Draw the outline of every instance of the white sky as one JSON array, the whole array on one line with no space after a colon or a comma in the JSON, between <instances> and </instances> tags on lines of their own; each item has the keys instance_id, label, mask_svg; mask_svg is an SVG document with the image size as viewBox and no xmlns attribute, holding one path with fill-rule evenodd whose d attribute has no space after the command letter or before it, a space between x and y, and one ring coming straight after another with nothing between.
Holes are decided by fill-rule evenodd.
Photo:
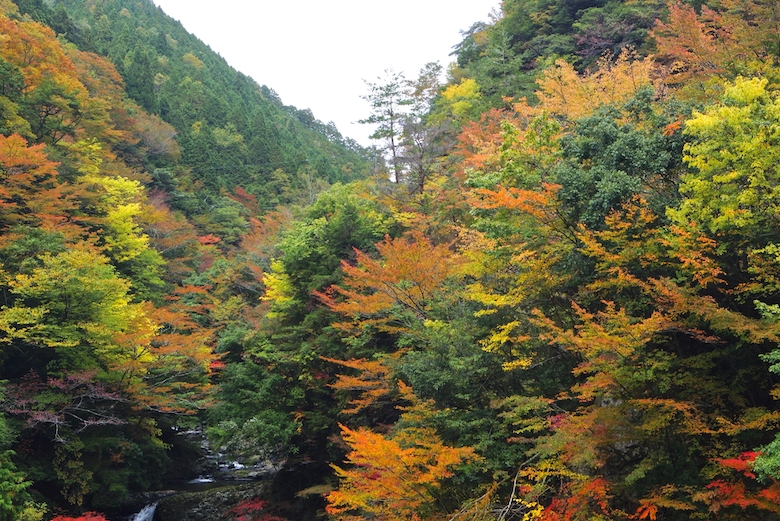
<instances>
[{"instance_id":1,"label":"white sky","mask_svg":"<svg viewBox=\"0 0 780 521\"><path fill-rule=\"evenodd\" d=\"M350 137L365 145L371 144L369 127L355 122L368 116L369 106L360 96L368 92L364 81L377 82L387 68L402 72L409 78L415 78L425 63L437 61L445 67L455 58L448 55L461 40L460 32L478 21L488 21L491 10L498 8L501 0L167 0L153 0L166 13L224 57L231 66L277 92L285 104L311 109L316 118L326 123L332 120L344 136Z\"/></svg>"}]
</instances>

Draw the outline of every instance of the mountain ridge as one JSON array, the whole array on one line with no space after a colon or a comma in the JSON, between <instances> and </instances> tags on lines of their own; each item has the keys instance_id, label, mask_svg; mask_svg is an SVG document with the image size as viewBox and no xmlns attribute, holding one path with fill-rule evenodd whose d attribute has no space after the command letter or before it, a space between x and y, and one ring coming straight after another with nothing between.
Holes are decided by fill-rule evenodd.
<instances>
[{"instance_id":1,"label":"mountain ridge","mask_svg":"<svg viewBox=\"0 0 780 521\"><path fill-rule=\"evenodd\" d=\"M239 186L268 203L266 207L292 202L289 192L308 191L311 178L317 179L322 187L337 182L347 182L367 175L370 153L353 140L342 136L334 124L323 124L308 110L285 105L275 91L230 66L226 60L149 0L139 2L107 0L96 1L66 0L45 3L40 0L18 0L17 4L21 12L50 25L61 35L81 48L109 58L122 76L129 96L150 113L158 115L175 128L182 154L180 163L191 169L192 180L212 195ZM172 166L158 160L151 170Z\"/></svg>"}]
</instances>

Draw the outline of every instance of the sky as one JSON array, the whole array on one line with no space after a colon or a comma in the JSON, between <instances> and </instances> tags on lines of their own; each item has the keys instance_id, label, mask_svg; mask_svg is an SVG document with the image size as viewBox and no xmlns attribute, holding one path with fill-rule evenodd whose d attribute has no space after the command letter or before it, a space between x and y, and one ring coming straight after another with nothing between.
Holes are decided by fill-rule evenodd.
<instances>
[{"instance_id":1,"label":"sky","mask_svg":"<svg viewBox=\"0 0 780 521\"><path fill-rule=\"evenodd\" d=\"M378 83L388 69L404 73L407 78L415 78L426 63L437 61L445 67L453 60L451 48L462 41L461 33L479 21L489 21L491 11L499 9L500 0L152 0L164 11L223 57L234 68L274 90L285 104L312 111L316 118L326 123L333 121L343 136L352 138L365 146L371 145L371 128L356 122L369 116L369 104L360 97L368 92L364 81Z\"/></svg>"}]
</instances>

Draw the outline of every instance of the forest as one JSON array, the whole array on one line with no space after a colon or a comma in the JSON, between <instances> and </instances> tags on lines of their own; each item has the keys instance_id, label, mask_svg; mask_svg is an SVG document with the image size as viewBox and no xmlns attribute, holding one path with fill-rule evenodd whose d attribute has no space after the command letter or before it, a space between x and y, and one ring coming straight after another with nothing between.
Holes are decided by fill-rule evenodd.
<instances>
[{"instance_id":1,"label":"forest","mask_svg":"<svg viewBox=\"0 0 780 521\"><path fill-rule=\"evenodd\" d=\"M366 148L237 71L148 0L0 0L0 521L102 521L126 519L128 501L196 477L200 448L180 434L197 431L229 458L250 469L270 468L310 510L296 517L252 494L209 519L241 521L332 520L436 521L780 520L780 95L780 4L772 0L503 0L489 22L472 24L453 49L453 64L430 63L418 72L390 71L366 88L366 118L378 146Z\"/></svg>"}]
</instances>

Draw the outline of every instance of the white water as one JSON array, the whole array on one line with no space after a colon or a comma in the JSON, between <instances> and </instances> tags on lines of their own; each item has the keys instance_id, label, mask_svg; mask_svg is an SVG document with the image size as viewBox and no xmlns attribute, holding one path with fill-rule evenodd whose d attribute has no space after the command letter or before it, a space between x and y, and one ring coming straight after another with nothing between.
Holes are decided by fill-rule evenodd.
<instances>
[{"instance_id":1,"label":"white water","mask_svg":"<svg viewBox=\"0 0 780 521\"><path fill-rule=\"evenodd\" d=\"M155 511L158 503L154 503L144 507L143 509L130 518L130 521L152 521L154 516Z\"/></svg>"},{"instance_id":2,"label":"white water","mask_svg":"<svg viewBox=\"0 0 780 521\"><path fill-rule=\"evenodd\" d=\"M212 483L216 481L211 477L206 476L206 477L201 476L201 477L196 478L191 480L186 483L189 484L193 484Z\"/></svg>"}]
</instances>

